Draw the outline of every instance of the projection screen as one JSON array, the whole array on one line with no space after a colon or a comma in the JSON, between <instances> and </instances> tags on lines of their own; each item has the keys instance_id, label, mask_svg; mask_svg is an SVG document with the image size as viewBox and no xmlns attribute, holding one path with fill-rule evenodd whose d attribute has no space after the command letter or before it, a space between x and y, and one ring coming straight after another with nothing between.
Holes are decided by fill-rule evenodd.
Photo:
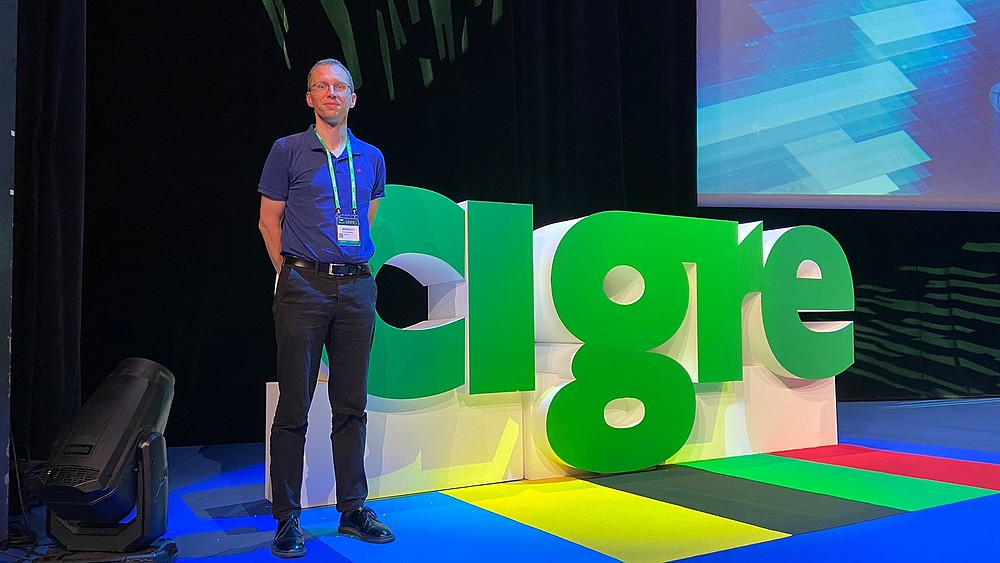
<instances>
[{"instance_id":1,"label":"projection screen","mask_svg":"<svg viewBox=\"0 0 1000 563\"><path fill-rule=\"evenodd\" d=\"M990 0L698 0L698 205L713 206L972 210L1000 210L1000 1Z\"/></svg>"}]
</instances>

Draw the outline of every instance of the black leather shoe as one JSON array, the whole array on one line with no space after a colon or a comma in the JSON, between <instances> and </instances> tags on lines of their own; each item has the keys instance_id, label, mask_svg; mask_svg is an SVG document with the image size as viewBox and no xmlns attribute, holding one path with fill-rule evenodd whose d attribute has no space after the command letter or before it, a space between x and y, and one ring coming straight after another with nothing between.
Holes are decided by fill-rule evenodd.
<instances>
[{"instance_id":1,"label":"black leather shoe","mask_svg":"<svg viewBox=\"0 0 1000 563\"><path fill-rule=\"evenodd\" d=\"M290 516L279 521L277 531L271 547L271 553L276 556L282 558L297 558L306 555L306 548L302 531L297 516Z\"/></svg>"},{"instance_id":2,"label":"black leather shoe","mask_svg":"<svg viewBox=\"0 0 1000 563\"><path fill-rule=\"evenodd\" d=\"M366 506L359 509L341 514L338 533L351 536L370 543L387 543L394 541L394 535L388 527L378 521L375 512Z\"/></svg>"}]
</instances>

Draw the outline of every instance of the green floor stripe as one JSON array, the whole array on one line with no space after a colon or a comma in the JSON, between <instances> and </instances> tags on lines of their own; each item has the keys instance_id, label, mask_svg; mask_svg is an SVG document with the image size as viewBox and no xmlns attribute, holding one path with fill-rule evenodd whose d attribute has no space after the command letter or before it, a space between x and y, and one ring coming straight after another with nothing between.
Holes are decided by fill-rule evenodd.
<instances>
[{"instance_id":1,"label":"green floor stripe","mask_svg":"<svg viewBox=\"0 0 1000 563\"><path fill-rule=\"evenodd\" d=\"M995 494L995 491L965 486L804 461L763 454L686 463L682 465L717 473L775 485L908 511L914 511Z\"/></svg>"},{"instance_id":2,"label":"green floor stripe","mask_svg":"<svg viewBox=\"0 0 1000 563\"><path fill-rule=\"evenodd\" d=\"M593 483L757 526L790 534L797 534L833 528L905 513L901 510L744 479L683 466L672 465L649 471L589 478Z\"/></svg>"}]
</instances>

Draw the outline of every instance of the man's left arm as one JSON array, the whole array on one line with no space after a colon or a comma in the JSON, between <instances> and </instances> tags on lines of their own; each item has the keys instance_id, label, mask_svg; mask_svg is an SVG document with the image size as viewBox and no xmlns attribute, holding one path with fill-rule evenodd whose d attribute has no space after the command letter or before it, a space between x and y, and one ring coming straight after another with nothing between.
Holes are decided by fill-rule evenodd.
<instances>
[{"instance_id":1,"label":"man's left arm","mask_svg":"<svg viewBox=\"0 0 1000 563\"><path fill-rule=\"evenodd\" d=\"M375 217L380 200L381 199L375 199L370 202L368 211L369 225L370 229L373 226Z\"/></svg>"},{"instance_id":2,"label":"man's left arm","mask_svg":"<svg viewBox=\"0 0 1000 563\"><path fill-rule=\"evenodd\" d=\"M373 226L375 217L380 200L385 194L385 187L386 179L384 158L380 151L377 151L377 156L374 163L375 175L375 180L369 204L368 216L369 220L369 228Z\"/></svg>"}]
</instances>

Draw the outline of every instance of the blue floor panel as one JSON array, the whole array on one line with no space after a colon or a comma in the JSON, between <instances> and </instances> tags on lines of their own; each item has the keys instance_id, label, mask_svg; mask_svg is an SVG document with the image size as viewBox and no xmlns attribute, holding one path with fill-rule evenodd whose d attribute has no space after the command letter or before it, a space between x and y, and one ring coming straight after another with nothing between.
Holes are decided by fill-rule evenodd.
<instances>
[{"instance_id":1,"label":"blue floor panel","mask_svg":"<svg viewBox=\"0 0 1000 563\"><path fill-rule=\"evenodd\" d=\"M842 443L851 443L860 439L949 448L982 452L1000 453L1000 397L977 399L908 401L866 402L841 403L837 404L838 422L838 433Z\"/></svg>"},{"instance_id":2,"label":"blue floor panel","mask_svg":"<svg viewBox=\"0 0 1000 563\"><path fill-rule=\"evenodd\" d=\"M687 561L702 563L718 563L760 561L806 561L810 563L923 562L983 562L1000 560L1000 527L997 523L997 516L1000 512L1000 494L828 530L792 536L783 539L688 559Z\"/></svg>"}]
</instances>

